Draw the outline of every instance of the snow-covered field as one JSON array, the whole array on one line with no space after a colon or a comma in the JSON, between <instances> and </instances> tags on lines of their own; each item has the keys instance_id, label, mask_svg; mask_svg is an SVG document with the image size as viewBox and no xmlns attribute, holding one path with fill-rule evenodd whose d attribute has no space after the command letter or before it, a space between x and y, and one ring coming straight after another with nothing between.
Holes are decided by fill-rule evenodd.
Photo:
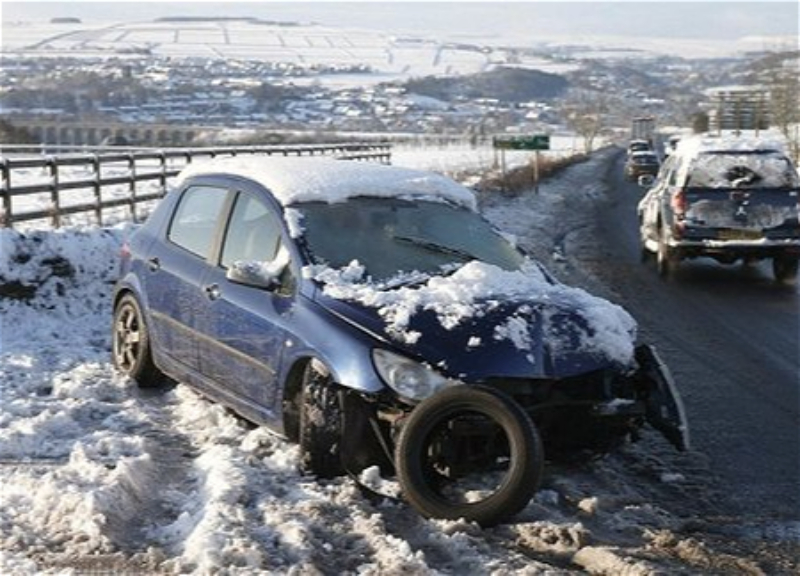
<instances>
[{"instance_id":1,"label":"snow-covered field","mask_svg":"<svg viewBox=\"0 0 800 576\"><path fill-rule=\"evenodd\" d=\"M0 231L0 285L16 287L37 286L27 300L0 298L0 571L4 574L150 573L199 574L627 574L762 573L755 561L718 549L695 534L713 499L703 478L708 474L702 454L676 454L655 433L612 456L591 463L548 466L544 484L528 507L512 522L488 530L462 521L425 520L401 501L370 499L349 479L321 481L299 475L297 448L251 425L181 385L146 392L115 374L110 365L110 296L120 242L132 229L124 223L114 228L31 232ZM542 185L540 193L512 200L484 199L484 214L558 269L559 255L553 225L564 211L589 207L606 193L601 182L614 153L608 149ZM468 154L447 160L430 151L423 155L429 162L459 163L459 171L471 161ZM367 472L363 482L385 492L392 482ZM395 163L413 166L415 159L397 154Z\"/></svg>"},{"instance_id":2,"label":"snow-covered field","mask_svg":"<svg viewBox=\"0 0 800 576\"><path fill-rule=\"evenodd\" d=\"M422 29L402 34L351 27L324 26L307 22L282 23L252 20L188 21L148 21L145 13L140 22L91 21L83 22L4 21L2 44L4 51L54 57L72 56L92 58L109 56L136 58L145 53L164 57L200 57L281 62L290 67L309 68L316 66L351 67L369 66L377 76L329 74L316 79L332 85L352 85L436 74L468 74L484 71L498 65L511 65L561 74L577 69L578 64L540 57L518 48L554 51L564 47L585 47L585 51L573 53L575 60L606 58L652 58L664 55L698 58L726 57L763 49L765 45L792 45L796 38L749 36L732 40L707 38L697 39L649 35L616 37L573 33L568 36L512 32L460 35L457 28L434 39Z\"/></svg>"},{"instance_id":3,"label":"snow-covered field","mask_svg":"<svg viewBox=\"0 0 800 576\"><path fill-rule=\"evenodd\" d=\"M163 57L256 60L281 63L288 68L309 69L324 66L340 69L368 67L377 74L344 75L337 73L315 77L314 81L336 86L383 82L395 79L440 74L465 74L481 72L512 61L519 66L562 74L575 69L576 65L527 55L520 56L506 47L486 48L470 42L449 42L430 39L422 34L407 36L354 28L328 27L310 23L280 24L273 22L239 20L221 21L189 21L120 23L116 22L84 24L80 23L4 22L2 43L4 51L49 56L106 57L110 54L134 59L144 53Z\"/></svg>"}]
</instances>

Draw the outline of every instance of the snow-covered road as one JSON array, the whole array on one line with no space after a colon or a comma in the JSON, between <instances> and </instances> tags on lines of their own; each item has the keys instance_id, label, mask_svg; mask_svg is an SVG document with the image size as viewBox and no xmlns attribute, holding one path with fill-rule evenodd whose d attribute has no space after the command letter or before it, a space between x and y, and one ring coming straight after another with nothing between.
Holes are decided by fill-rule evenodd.
<instances>
[{"instance_id":1,"label":"snow-covered road","mask_svg":"<svg viewBox=\"0 0 800 576\"><path fill-rule=\"evenodd\" d=\"M7 296L0 299L0 565L3 574L80 573L95 571L137 573L256 574L542 574L763 573L764 567L745 553L717 549L696 530L714 510L705 460L701 454L676 454L656 433L612 456L591 463L548 466L543 488L514 522L488 529L460 521L425 520L400 501L370 499L349 479L318 481L297 473L298 449L198 396L183 384L146 392L114 374L110 362L110 298L119 244L130 228L123 226L110 230L21 233L0 230L0 279L25 294L24 285L39 286L25 301ZM606 192L599 183L614 155L607 150L544 184L539 195L485 203L485 213L499 226L526 239L526 248L558 267L561 239L553 236L560 212L598 201ZM386 481L368 473L363 479L377 488Z\"/></svg>"}]
</instances>

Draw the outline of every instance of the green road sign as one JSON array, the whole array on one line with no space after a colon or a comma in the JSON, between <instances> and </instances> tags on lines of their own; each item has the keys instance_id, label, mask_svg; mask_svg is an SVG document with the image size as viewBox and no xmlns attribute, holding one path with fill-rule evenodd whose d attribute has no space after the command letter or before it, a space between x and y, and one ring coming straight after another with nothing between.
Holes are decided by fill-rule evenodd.
<instances>
[{"instance_id":1,"label":"green road sign","mask_svg":"<svg viewBox=\"0 0 800 576\"><path fill-rule=\"evenodd\" d=\"M529 135L527 136L507 136L495 137L493 141L494 147L498 149L519 150L550 150L550 135Z\"/></svg>"}]
</instances>

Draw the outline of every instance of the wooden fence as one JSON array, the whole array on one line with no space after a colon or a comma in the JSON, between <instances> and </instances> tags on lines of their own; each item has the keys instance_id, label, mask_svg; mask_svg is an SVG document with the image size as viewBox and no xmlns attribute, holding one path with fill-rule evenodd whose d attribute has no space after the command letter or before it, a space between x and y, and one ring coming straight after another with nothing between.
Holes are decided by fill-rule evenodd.
<instances>
[{"instance_id":1,"label":"wooden fence","mask_svg":"<svg viewBox=\"0 0 800 576\"><path fill-rule=\"evenodd\" d=\"M33 224L37 221L54 228L75 224L106 224L109 217L113 221L128 220L139 221L147 215L151 206L167 192L170 180L195 159L245 155L306 156L324 155L340 159L372 161L389 163L391 159L391 144L382 143L348 143L317 145L268 146L117 151L110 150L52 155L32 155L19 149L3 147L0 158L1 187L0 226L9 228L22 221Z\"/></svg>"}]
</instances>

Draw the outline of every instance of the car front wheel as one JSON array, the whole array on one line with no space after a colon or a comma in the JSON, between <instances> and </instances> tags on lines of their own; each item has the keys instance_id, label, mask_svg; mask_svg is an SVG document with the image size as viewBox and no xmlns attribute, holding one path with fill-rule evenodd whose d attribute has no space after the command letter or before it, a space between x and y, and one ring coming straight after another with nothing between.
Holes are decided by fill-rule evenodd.
<instances>
[{"instance_id":1,"label":"car front wheel","mask_svg":"<svg viewBox=\"0 0 800 576\"><path fill-rule=\"evenodd\" d=\"M121 298L116 307L113 318L112 341L112 358L114 366L121 373L135 380L140 387L152 387L157 386L162 382L164 375L154 364L152 356L150 336L139 304L135 297L129 293Z\"/></svg>"},{"instance_id":2,"label":"car front wheel","mask_svg":"<svg viewBox=\"0 0 800 576\"><path fill-rule=\"evenodd\" d=\"M537 489L542 477L544 460L542 444L538 433L530 418L514 400L491 388L457 386L442 391L424 401L412 411L399 436L395 451L395 462L402 491L407 501L424 516L449 519L463 518L487 526L501 522L525 508Z\"/></svg>"},{"instance_id":3,"label":"car front wheel","mask_svg":"<svg viewBox=\"0 0 800 576\"><path fill-rule=\"evenodd\" d=\"M341 456L341 446L343 413L337 389L334 385L330 376L325 369L310 362L305 370L301 395L299 440L300 448L300 467L302 472L322 478L332 478L344 474Z\"/></svg>"}]
</instances>

